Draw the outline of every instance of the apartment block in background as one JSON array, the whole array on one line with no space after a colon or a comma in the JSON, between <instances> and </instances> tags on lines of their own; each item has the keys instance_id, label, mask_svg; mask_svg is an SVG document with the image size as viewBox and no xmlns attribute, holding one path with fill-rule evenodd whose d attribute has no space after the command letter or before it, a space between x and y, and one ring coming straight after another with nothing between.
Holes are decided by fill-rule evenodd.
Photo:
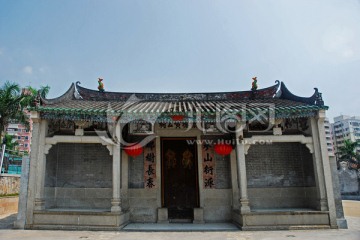
<instances>
[{"instance_id":1,"label":"apartment block in background","mask_svg":"<svg viewBox=\"0 0 360 240\"><path fill-rule=\"evenodd\" d=\"M350 140L353 142L360 140L360 116L353 116L341 115L339 116L334 118L334 122L332 125L334 142L335 148L335 152L337 152L339 147L345 146L344 145L344 141L346 140ZM356 152L360 153L360 147L358 147Z\"/></svg>"},{"instance_id":2,"label":"apartment block in background","mask_svg":"<svg viewBox=\"0 0 360 240\"><path fill-rule=\"evenodd\" d=\"M333 135L332 130L331 123L330 123L328 118L325 118L324 123L326 139L327 148L329 156L334 156L335 152L335 150L333 140Z\"/></svg>"},{"instance_id":3,"label":"apartment block in background","mask_svg":"<svg viewBox=\"0 0 360 240\"><path fill-rule=\"evenodd\" d=\"M6 129L6 133L13 136L14 136L15 141L19 144L16 146L16 150L19 151L20 155L26 154L30 154L31 148L30 150L31 136L31 131L32 123L30 118L30 129L27 129L26 126L20 123L16 122L12 122L7 125ZM30 115L30 113L28 113L28 118Z\"/></svg>"}]
</instances>

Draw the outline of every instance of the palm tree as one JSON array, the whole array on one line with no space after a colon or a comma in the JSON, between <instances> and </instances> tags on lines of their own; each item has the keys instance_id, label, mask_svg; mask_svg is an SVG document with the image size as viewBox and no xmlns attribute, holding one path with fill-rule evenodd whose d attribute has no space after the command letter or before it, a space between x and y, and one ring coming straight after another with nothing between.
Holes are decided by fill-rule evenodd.
<instances>
[{"instance_id":1,"label":"palm tree","mask_svg":"<svg viewBox=\"0 0 360 240\"><path fill-rule=\"evenodd\" d=\"M355 167L352 166L356 166L355 169L356 167L357 168L359 164L360 156L357 152L356 150L357 146L360 146L360 141L353 142L350 140L345 140L344 142L344 146L340 147L339 150L339 160L341 161L345 161L349 162L350 167L353 168Z\"/></svg>"},{"instance_id":2,"label":"palm tree","mask_svg":"<svg viewBox=\"0 0 360 240\"><path fill-rule=\"evenodd\" d=\"M29 125L29 120L27 116L24 112L24 109L34 105L35 100L39 94L43 98L45 98L51 88L47 85L45 86L41 86L39 90L36 89L30 86L26 88L27 91L20 92L20 87L18 84L9 82L7 81L0 89L0 145L2 142L2 137L1 133L10 120L16 120L22 123L28 127Z\"/></svg>"},{"instance_id":3,"label":"palm tree","mask_svg":"<svg viewBox=\"0 0 360 240\"><path fill-rule=\"evenodd\" d=\"M2 143L2 139L1 134L4 129L4 126L8 124L8 122L12 119L26 119L24 112L22 111L23 109L22 101L24 100L24 96L20 93L20 88L18 84L9 82L5 82L5 83L0 89L0 143Z\"/></svg>"},{"instance_id":4,"label":"palm tree","mask_svg":"<svg viewBox=\"0 0 360 240\"><path fill-rule=\"evenodd\" d=\"M39 90L30 86L27 86L22 93L24 96L24 100L22 101L22 105L26 107L30 107L34 106L34 102L37 97L39 96L43 98L47 98L46 97L49 92L50 88L47 84L46 86L41 86Z\"/></svg>"}]
</instances>

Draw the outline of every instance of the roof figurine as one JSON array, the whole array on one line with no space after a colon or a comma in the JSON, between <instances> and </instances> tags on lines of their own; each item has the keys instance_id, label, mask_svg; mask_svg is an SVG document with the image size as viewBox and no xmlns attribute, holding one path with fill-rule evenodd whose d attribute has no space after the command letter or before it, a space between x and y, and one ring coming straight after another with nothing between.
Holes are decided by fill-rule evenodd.
<instances>
[{"instance_id":1,"label":"roof figurine","mask_svg":"<svg viewBox=\"0 0 360 240\"><path fill-rule=\"evenodd\" d=\"M252 91L256 91L258 87L257 84L257 77L253 77L252 80L253 80L252 85L251 91L252 89Z\"/></svg>"},{"instance_id":2,"label":"roof figurine","mask_svg":"<svg viewBox=\"0 0 360 240\"><path fill-rule=\"evenodd\" d=\"M99 77L98 80L98 85L99 83L98 89L100 92L104 92L105 91L103 81L102 83L103 80L104 79Z\"/></svg>"}]
</instances>

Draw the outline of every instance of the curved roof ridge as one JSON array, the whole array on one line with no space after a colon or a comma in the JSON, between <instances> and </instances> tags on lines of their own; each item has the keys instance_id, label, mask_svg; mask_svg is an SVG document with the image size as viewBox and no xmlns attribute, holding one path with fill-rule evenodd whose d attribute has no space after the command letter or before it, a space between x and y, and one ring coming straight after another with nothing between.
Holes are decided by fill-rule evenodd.
<instances>
[{"instance_id":1,"label":"curved roof ridge","mask_svg":"<svg viewBox=\"0 0 360 240\"><path fill-rule=\"evenodd\" d=\"M54 104L62 102L67 100L71 100L75 98L74 95L76 88L74 83L72 83L69 89L62 95L56 98L50 99L42 98L40 95L41 104L43 105Z\"/></svg>"},{"instance_id":2,"label":"curved roof ridge","mask_svg":"<svg viewBox=\"0 0 360 240\"><path fill-rule=\"evenodd\" d=\"M318 90L318 88L314 88L315 91L313 95L309 97L301 97L294 94L287 88L284 82L281 82L280 91L279 97L277 98L291 100L296 102L300 102L314 105L323 106L324 106L324 103L322 99L322 95Z\"/></svg>"},{"instance_id":3,"label":"curved roof ridge","mask_svg":"<svg viewBox=\"0 0 360 240\"><path fill-rule=\"evenodd\" d=\"M250 90L246 91L220 92L211 92L177 93L152 93L130 92L112 92L108 91L102 92L95 90L82 87L76 82L76 88L81 97L85 100L92 100L97 101L101 100L108 101L126 101L130 96L134 95L141 100L150 100L154 101L171 100L177 101L180 100L223 100L250 99L254 97L254 92L257 98L273 98L279 87L280 83L276 81L276 84L272 86L254 91Z\"/></svg>"}]
</instances>

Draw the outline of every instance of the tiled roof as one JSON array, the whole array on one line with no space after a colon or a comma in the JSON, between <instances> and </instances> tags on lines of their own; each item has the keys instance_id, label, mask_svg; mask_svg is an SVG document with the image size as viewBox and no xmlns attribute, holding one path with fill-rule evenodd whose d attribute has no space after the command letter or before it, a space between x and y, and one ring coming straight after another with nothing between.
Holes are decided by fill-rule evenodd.
<instances>
[{"instance_id":1,"label":"tiled roof","mask_svg":"<svg viewBox=\"0 0 360 240\"><path fill-rule=\"evenodd\" d=\"M273 98L266 101L257 99L253 100L231 101L150 101L120 102L100 101L70 100L58 103L38 107L37 110L43 112L61 112L65 113L78 112L93 114L102 113L109 113L120 114L125 112L128 113L171 113L175 114L180 113L192 112L215 113L216 111L235 112L240 112L244 107L249 108L261 108L274 107L278 111L317 110L322 108L319 106L296 102L289 100Z\"/></svg>"},{"instance_id":2,"label":"tiled roof","mask_svg":"<svg viewBox=\"0 0 360 240\"><path fill-rule=\"evenodd\" d=\"M175 93L131 93L101 92L80 87L78 83L72 85L66 93L58 98L54 99L41 99L41 105L33 109L42 113L61 115L92 115L103 116L127 114L139 115L146 114L163 114L172 115L188 113L200 113L210 115L219 112L239 113L245 110L248 112L255 111L274 111L277 118L282 118L308 116L312 116L320 109L328 109L323 105L321 94L316 90L313 96L306 98L296 96L291 93L282 82L268 88L252 91L212 93L189 93L185 94Z\"/></svg>"}]
</instances>

